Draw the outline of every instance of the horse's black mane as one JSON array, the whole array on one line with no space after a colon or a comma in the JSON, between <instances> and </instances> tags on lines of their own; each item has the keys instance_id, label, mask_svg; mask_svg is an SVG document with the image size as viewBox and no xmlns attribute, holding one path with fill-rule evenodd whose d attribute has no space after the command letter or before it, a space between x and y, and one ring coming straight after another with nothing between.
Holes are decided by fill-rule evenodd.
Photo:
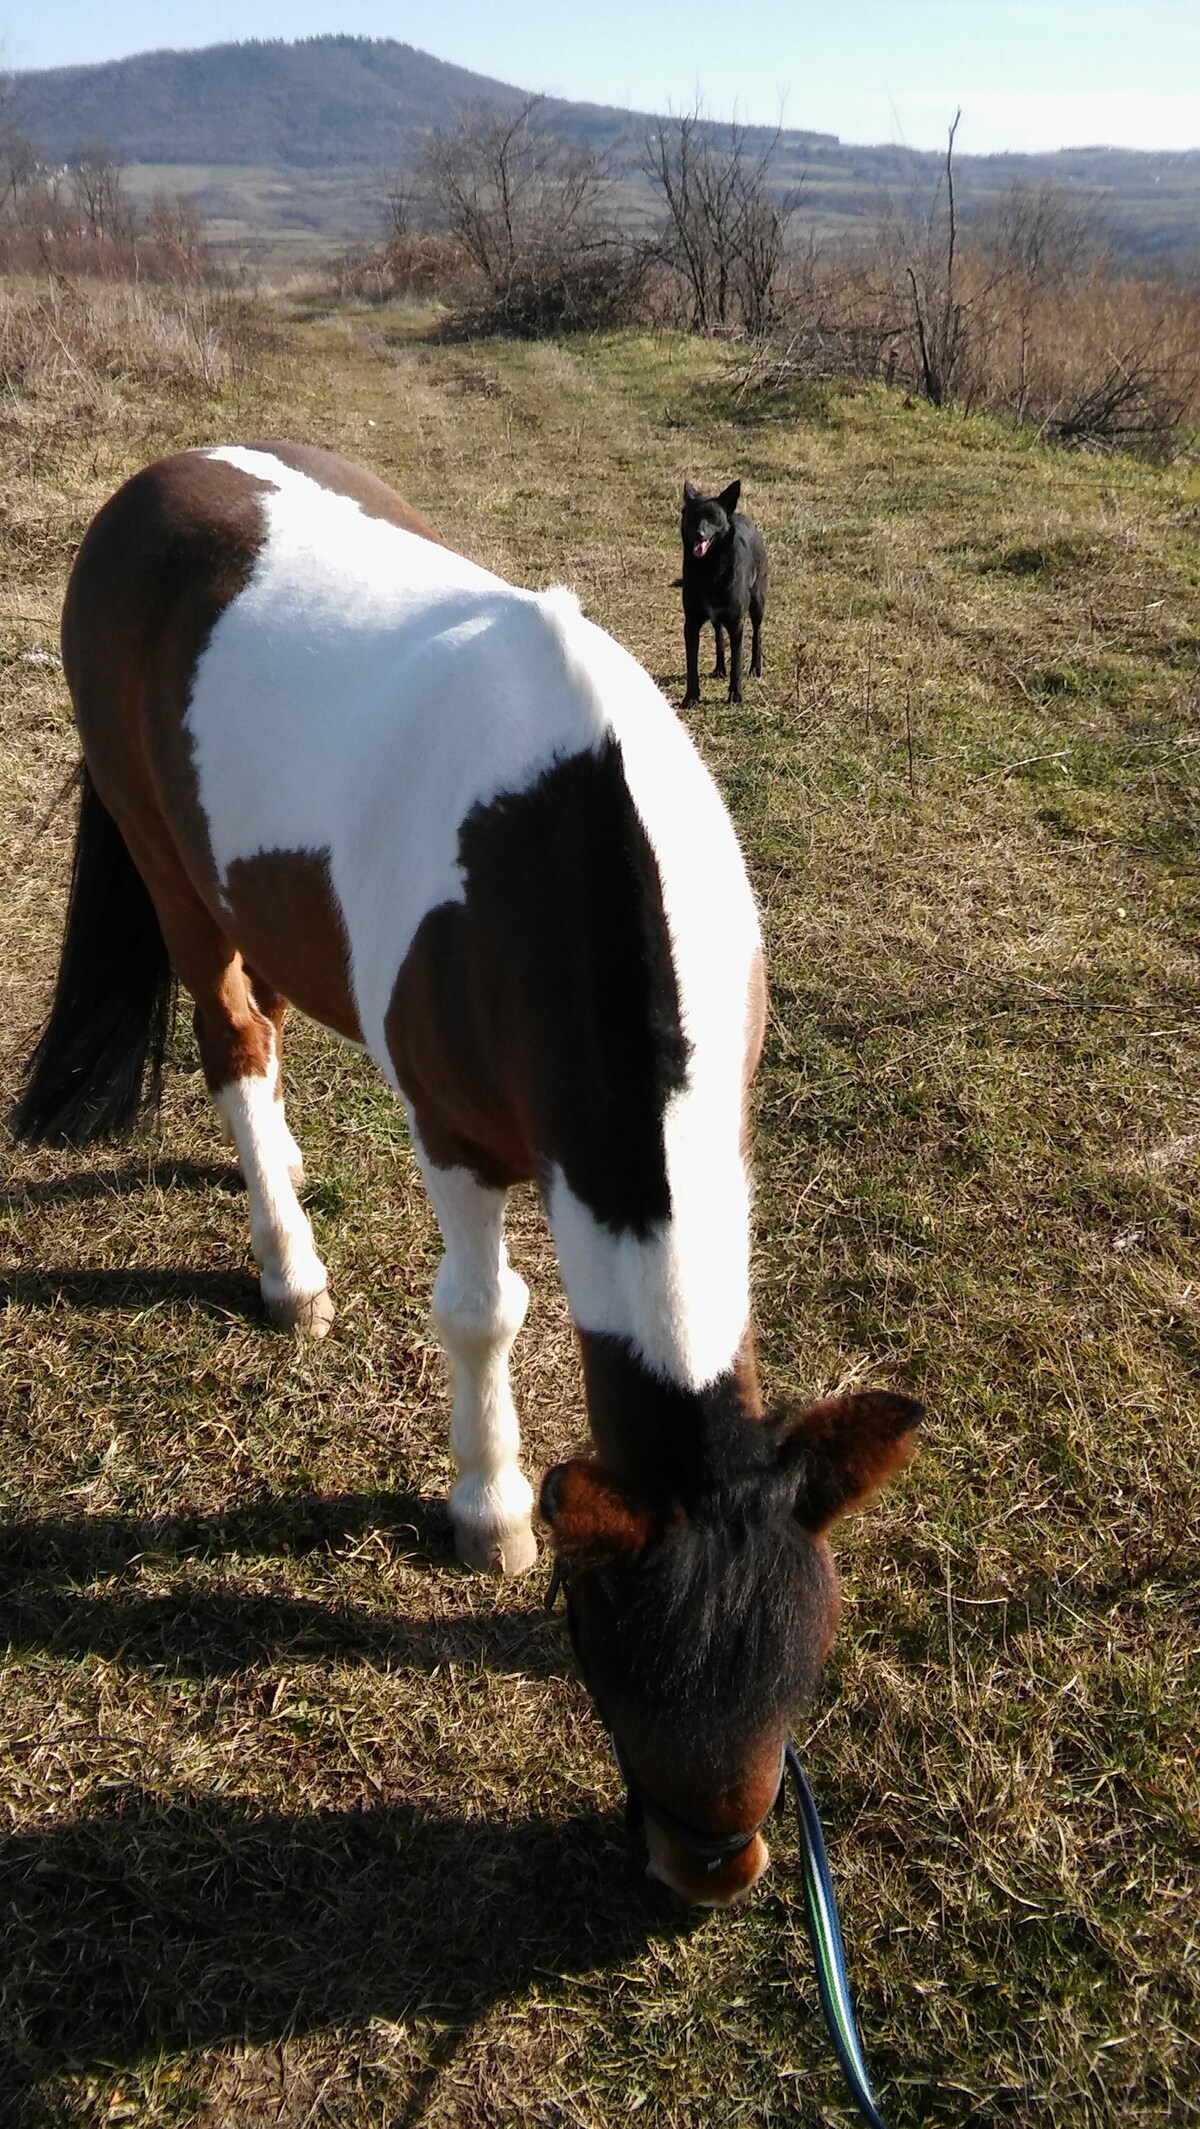
<instances>
[{"instance_id":1,"label":"horse's black mane","mask_svg":"<svg viewBox=\"0 0 1200 2129\"><path fill-rule=\"evenodd\" d=\"M823 1567L791 1510L794 1483L776 1468L773 1431L767 1424L742 1419L732 1428L727 1421L708 1444L698 1480L666 1518L661 1533L632 1563L609 1568L597 1577L609 1642L623 1679L640 1705L656 1709L664 1727L686 1729L690 1742L710 1738L714 1751L730 1730L791 1707L812 1692L819 1666L818 1632L826 1601Z\"/></svg>"}]
</instances>

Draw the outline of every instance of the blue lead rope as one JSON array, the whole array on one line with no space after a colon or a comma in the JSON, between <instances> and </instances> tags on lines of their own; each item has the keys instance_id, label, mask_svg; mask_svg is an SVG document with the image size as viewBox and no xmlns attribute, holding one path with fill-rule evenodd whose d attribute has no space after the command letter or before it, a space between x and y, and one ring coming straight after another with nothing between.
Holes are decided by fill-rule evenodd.
<instances>
[{"instance_id":1,"label":"blue lead rope","mask_svg":"<svg viewBox=\"0 0 1200 2129\"><path fill-rule=\"evenodd\" d=\"M821 2005L847 2084L859 2113L869 2129L887 2129L875 2103L864 2059L851 2000L837 1906L824 1838L813 1795L793 1744L787 1742L785 1760L795 1793L800 1831L805 1918L815 1960Z\"/></svg>"}]
</instances>

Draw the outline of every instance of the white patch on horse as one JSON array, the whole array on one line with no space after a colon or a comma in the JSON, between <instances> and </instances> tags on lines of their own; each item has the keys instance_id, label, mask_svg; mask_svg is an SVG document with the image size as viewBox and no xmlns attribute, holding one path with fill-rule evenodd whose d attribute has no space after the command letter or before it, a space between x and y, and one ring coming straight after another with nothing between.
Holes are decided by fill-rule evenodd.
<instances>
[{"instance_id":1,"label":"white patch on horse","mask_svg":"<svg viewBox=\"0 0 1200 2129\"><path fill-rule=\"evenodd\" d=\"M262 480L263 540L248 584L219 617L197 666L185 723L217 873L223 883L233 862L276 850L325 851L349 946L351 983L366 1045L395 1087L383 1026L397 972L427 911L466 893L458 852L459 827L473 807L527 787L560 758L593 748L604 735L595 697L571 683L557 623L564 611L577 608L570 593L522 593L449 550L366 513L353 501L264 453L235 447L207 454Z\"/></svg>"},{"instance_id":2,"label":"white patch on horse","mask_svg":"<svg viewBox=\"0 0 1200 2129\"><path fill-rule=\"evenodd\" d=\"M663 1127L672 1215L649 1239L617 1234L599 1224L556 1171L547 1194L547 1210L573 1315L580 1328L627 1337L652 1371L698 1390L729 1370L740 1348L749 1320L750 1188L741 1142L749 993L760 940L757 914L737 840L724 805L687 732L634 658L600 630L578 616L563 618L564 636L582 679L601 696L622 751L626 781L657 860L679 996L682 1029L691 1046L686 1086L669 1100Z\"/></svg>"}]
</instances>

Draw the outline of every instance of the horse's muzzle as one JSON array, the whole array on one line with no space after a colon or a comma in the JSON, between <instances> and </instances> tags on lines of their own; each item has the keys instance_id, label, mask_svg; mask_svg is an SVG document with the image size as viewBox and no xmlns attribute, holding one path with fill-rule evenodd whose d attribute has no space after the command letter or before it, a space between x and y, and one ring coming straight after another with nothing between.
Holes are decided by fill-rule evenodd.
<instances>
[{"instance_id":1,"label":"horse's muzzle","mask_svg":"<svg viewBox=\"0 0 1200 2129\"><path fill-rule=\"evenodd\" d=\"M769 1851L761 1833L757 1833L732 1857L718 1863L706 1863L650 1822L644 1827L648 1874L666 1885L676 1895L694 1905L714 1908L730 1906L744 1897L764 1873L769 1865Z\"/></svg>"}]
</instances>

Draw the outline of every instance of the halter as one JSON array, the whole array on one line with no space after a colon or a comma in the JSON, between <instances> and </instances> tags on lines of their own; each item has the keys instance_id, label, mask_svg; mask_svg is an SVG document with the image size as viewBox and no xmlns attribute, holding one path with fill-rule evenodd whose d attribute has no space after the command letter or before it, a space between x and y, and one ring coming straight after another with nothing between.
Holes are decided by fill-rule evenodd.
<instances>
[{"instance_id":1,"label":"halter","mask_svg":"<svg viewBox=\"0 0 1200 2129\"><path fill-rule=\"evenodd\" d=\"M790 1737L783 1742L777 1791L767 1814L752 1829L715 1836L691 1826L645 1792L632 1773L615 1732L608 1728L609 1744L627 1792L626 1824L635 1831L639 1816L653 1824L712 1872L747 1848L784 1795L785 1777L790 1777L795 1797L800 1838L806 1928L813 1949L821 2007L848 2089L867 2129L887 2129L873 2096L854 2016L834 1888L816 1802ZM561 1589L565 1593L569 1630L577 1658L579 1653L572 1615L569 1563L556 1557L545 1601L546 1611L552 1610Z\"/></svg>"},{"instance_id":2,"label":"halter","mask_svg":"<svg viewBox=\"0 0 1200 2129\"><path fill-rule=\"evenodd\" d=\"M634 1832L638 1813L703 1864L706 1872L712 1872L744 1851L754 1839L775 1807L782 1787L786 1748L781 1749L778 1778L768 1811L749 1831L736 1831L726 1834L710 1834L691 1826L645 1792L632 1773L615 1732L609 1730L609 1740L614 1758L627 1790L627 1826Z\"/></svg>"}]
</instances>

